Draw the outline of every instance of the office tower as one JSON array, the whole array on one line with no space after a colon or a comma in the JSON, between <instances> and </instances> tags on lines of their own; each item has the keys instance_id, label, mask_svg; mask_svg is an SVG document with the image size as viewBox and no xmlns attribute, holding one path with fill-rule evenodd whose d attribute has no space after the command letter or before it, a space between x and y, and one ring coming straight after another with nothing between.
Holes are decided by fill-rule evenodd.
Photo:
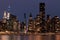
<instances>
[{"instance_id":1,"label":"office tower","mask_svg":"<svg viewBox=\"0 0 60 40\"><path fill-rule=\"evenodd\" d=\"M42 19L46 18L45 17L45 3L40 3L39 6L39 12Z\"/></svg>"},{"instance_id":2,"label":"office tower","mask_svg":"<svg viewBox=\"0 0 60 40\"><path fill-rule=\"evenodd\" d=\"M4 11L4 14L2 20L3 23L6 23L7 19L6 21L7 15L6 11Z\"/></svg>"},{"instance_id":3,"label":"office tower","mask_svg":"<svg viewBox=\"0 0 60 40\"><path fill-rule=\"evenodd\" d=\"M41 23L40 16L38 13L35 19L34 18L35 22L35 32L40 33L41 32L40 21Z\"/></svg>"},{"instance_id":4,"label":"office tower","mask_svg":"<svg viewBox=\"0 0 60 40\"><path fill-rule=\"evenodd\" d=\"M24 28L24 33L28 32L27 31L27 22L26 17L26 13L24 13L24 25L25 23Z\"/></svg>"},{"instance_id":5,"label":"office tower","mask_svg":"<svg viewBox=\"0 0 60 40\"><path fill-rule=\"evenodd\" d=\"M7 29L6 30L7 26L6 28L6 23L3 22L3 20L0 20L0 31L6 31Z\"/></svg>"},{"instance_id":6,"label":"office tower","mask_svg":"<svg viewBox=\"0 0 60 40\"><path fill-rule=\"evenodd\" d=\"M55 32L59 32L60 30L60 20L58 16L55 16Z\"/></svg>"},{"instance_id":7,"label":"office tower","mask_svg":"<svg viewBox=\"0 0 60 40\"><path fill-rule=\"evenodd\" d=\"M51 20L51 32L55 32L55 19L54 16Z\"/></svg>"},{"instance_id":8,"label":"office tower","mask_svg":"<svg viewBox=\"0 0 60 40\"><path fill-rule=\"evenodd\" d=\"M29 16L28 27L28 32L29 32L33 33L34 31L34 21L32 17L32 16L31 12Z\"/></svg>"},{"instance_id":9,"label":"office tower","mask_svg":"<svg viewBox=\"0 0 60 40\"><path fill-rule=\"evenodd\" d=\"M59 29L59 25L60 27L59 23L60 25L59 18L58 16L54 16L51 20L52 30L52 32L57 32ZM57 29L58 29L58 30L57 31Z\"/></svg>"},{"instance_id":10,"label":"office tower","mask_svg":"<svg viewBox=\"0 0 60 40\"><path fill-rule=\"evenodd\" d=\"M25 23L23 22L21 22L20 31L24 33L24 31Z\"/></svg>"},{"instance_id":11,"label":"office tower","mask_svg":"<svg viewBox=\"0 0 60 40\"><path fill-rule=\"evenodd\" d=\"M10 31L16 31L17 29L17 17L16 16L9 13L7 15L7 29Z\"/></svg>"},{"instance_id":12,"label":"office tower","mask_svg":"<svg viewBox=\"0 0 60 40\"><path fill-rule=\"evenodd\" d=\"M6 29L6 25L7 19L6 21L7 17L7 13L8 12L4 11L3 17L0 21L1 21L1 30L4 31L8 29Z\"/></svg>"},{"instance_id":13,"label":"office tower","mask_svg":"<svg viewBox=\"0 0 60 40\"><path fill-rule=\"evenodd\" d=\"M7 18L7 14L5 10L4 13L3 18L7 19L5 18Z\"/></svg>"},{"instance_id":14,"label":"office tower","mask_svg":"<svg viewBox=\"0 0 60 40\"><path fill-rule=\"evenodd\" d=\"M20 25L20 30L22 33L26 33L27 31L26 30L26 26L25 22L21 22Z\"/></svg>"},{"instance_id":15,"label":"office tower","mask_svg":"<svg viewBox=\"0 0 60 40\"><path fill-rule=\"evenodd\" d=\"M46 26L45 15L45 3L40 3L39 5L39 9L41 21L40 25L42 28L42 30L40 31L45 32L46 32Z\"/></svg>"},{"instance_id":16,"label":"office tower","mask_svg":"<svg viewBox=\"0 0 60 40\"><path fill-rule=\"evenodd\" d=\"M18 23L17 21L18 21L16 16L11 14L10 15L10 23L13 28L14 31L17 31L17 27Z\"/></svg>"},{"instance_id":17,"label":"office tower","mask_svg":"<svg viewBox=\"0 0 60 40\"><path fill-rule=\"evenodd\" d=\"M7 13L7 20L11 19L10 18L10 13Z\"/></svg>"},{"instance_id":18,"label":"office tower","mask_svg":"<svg viewBox=\"0 0 60 40\"><path fill-rule=\"evenodd\" d=\"M51 32L51 20L50 15L47 15L46 22L46 26L47 32Z\"/></svg>"},{"instance_id":19,"label":"office tower","mask_svg":"<svg viewBox=\"0 0 60 40\"><path fill-rule=\"evenodd\" d=\"M19 20L18 23L18 32L20 33L21 22Z\"/></svg>"}]
</instances>

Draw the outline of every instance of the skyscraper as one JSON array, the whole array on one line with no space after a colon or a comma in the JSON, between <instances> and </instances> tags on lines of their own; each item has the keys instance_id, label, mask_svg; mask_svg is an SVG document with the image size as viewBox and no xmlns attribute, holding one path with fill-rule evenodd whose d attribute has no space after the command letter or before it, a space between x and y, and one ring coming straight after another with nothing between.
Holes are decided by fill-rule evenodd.
<instances>
[{"instance_id":1,"label":"skyscraper","mask_svg":"<svg viewBox=\"0 0 60 40\"><path fill-rule=\"evenodd\" d=\"M40 15L42 18L42 19L45 18L45 3L40 3L39 5L39 9Z\"/></svg>"},{"instance_id":2,"label":"skyscraper","mask_svg":"<svg viewBox=\"0 0 60 40\"><path fill-rule=\"evenodd\" d=\"M34 31L34 22L31 12L29 16L28 28L28 32L29 32L33 33Z\"/></svg>"},{"instance_id":3,"label":"skyscraper","mask_svg":"<svg viewBox=\"0 0 60 40\"><path fill-rule=\"evenodd\" d=\"M40 3L39 6L40 9L39 9L41 21L43 22L39 23L42 25L40 25L42 28L41 32L42 30L42 32L46 32L46 27L45 16L45 3Z\"/></svg>"}]
</instances>

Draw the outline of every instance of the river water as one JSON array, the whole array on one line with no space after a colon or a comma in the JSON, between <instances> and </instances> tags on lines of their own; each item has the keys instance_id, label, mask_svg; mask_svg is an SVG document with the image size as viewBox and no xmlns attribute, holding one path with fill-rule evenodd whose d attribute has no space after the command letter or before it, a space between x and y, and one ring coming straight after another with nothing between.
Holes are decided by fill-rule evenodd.
<instances>
[{"instance_id":1,"label":"river water","mask_svg":"<svg viewBox=\"0 0 60 40\"><path fill-rule=\"evenodd\" d=\"M34 35L30 34L32 35L0 35L0 40L60 40L60 35Z\"/></svg>"}]
</instances>

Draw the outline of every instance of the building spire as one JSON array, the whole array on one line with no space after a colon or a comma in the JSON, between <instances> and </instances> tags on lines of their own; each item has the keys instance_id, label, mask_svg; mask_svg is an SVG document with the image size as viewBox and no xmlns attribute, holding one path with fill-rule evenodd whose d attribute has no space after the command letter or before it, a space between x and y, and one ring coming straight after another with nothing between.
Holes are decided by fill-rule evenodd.
<instances>
[{"instance_id":1,"label":"building spire","mask_svg":"<svg viewBox=\"0 0 60 40\"><path fill-rule=\"evenodd\" d=\"M7 11L10 12L11 10L10 0L8 0L8 7Z\"/></svg>"},{"instance_id":2,"label":"building spire","mask_svg":"<svg viewBox=\"0 0 60 40\"><path fill-rule=\"evenodd\" d=\"M11 8L10 3L8 6L8 12L10 12Z\"/></svg>"}]
</instances>

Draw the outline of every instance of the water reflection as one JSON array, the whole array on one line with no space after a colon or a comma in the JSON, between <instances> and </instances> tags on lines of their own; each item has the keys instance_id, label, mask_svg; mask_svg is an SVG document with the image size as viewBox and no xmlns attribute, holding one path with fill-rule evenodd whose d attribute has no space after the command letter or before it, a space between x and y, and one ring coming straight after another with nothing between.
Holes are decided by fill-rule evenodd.
<instances>
[{"instance_id":1,"label":"water reflection","mask_svg":"<svg viewBox=\"0 0 60 40\"><path fill-rule=\"evenodd\" d=\"M0 40L60 40L60 35L0 35Z\"/></svg>"}]
</instances>

